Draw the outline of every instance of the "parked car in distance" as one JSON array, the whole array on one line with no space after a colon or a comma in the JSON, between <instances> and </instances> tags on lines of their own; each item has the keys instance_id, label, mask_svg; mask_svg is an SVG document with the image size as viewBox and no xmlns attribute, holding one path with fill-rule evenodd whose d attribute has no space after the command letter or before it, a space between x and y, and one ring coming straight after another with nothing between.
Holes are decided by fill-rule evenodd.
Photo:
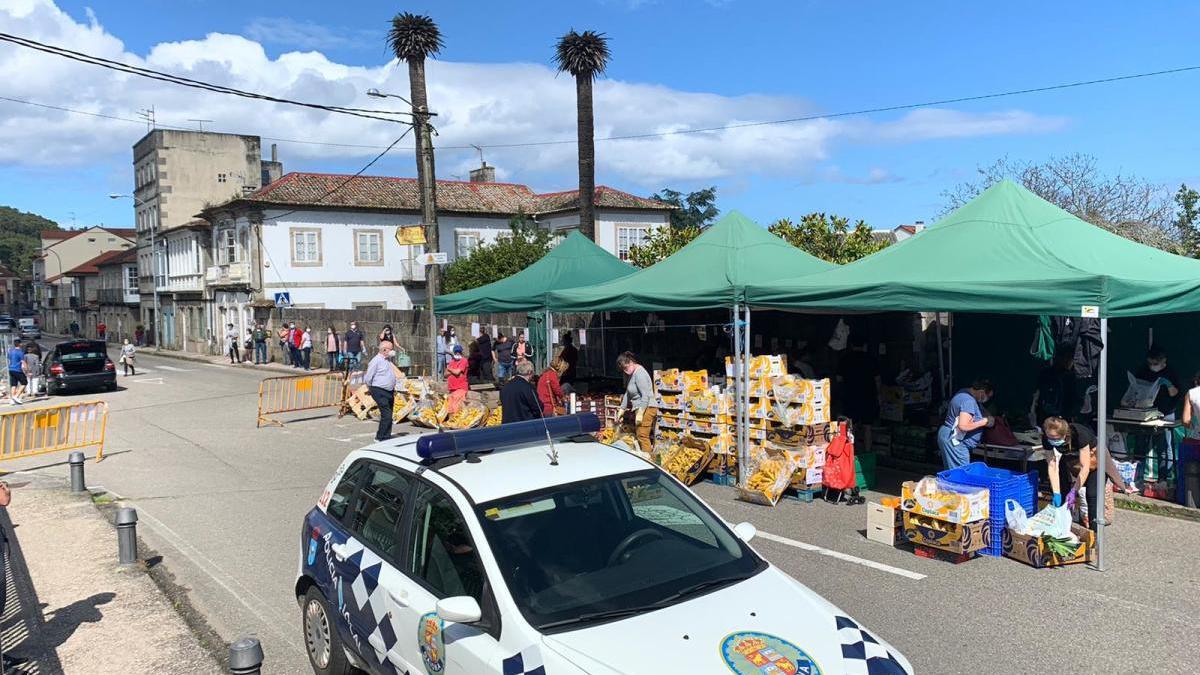
<instances>
[{"instance_id":1,"label":"parked car in distance","mask_svg":"<svg viewBox=\"0 0 1200 675\"><path fill-rule=\"evenodd\" d=\"M103 388L113 391L117 388L115 363L107 355L105 342L97 340L74 340L57 343L43 359L43 371L46 378L47 394L52 395L65 391L78 391Z\"/></svg>"},{"instance_id":2,"label":"parked car in distance","mask_svg":"<svg viewBox=\"0 0 1200 675\"><path fill-rule=\"evenodd\" d=\"M10 315L6 314L0 314L0 332L11 332L15 329L16 323Z\"/></svg>"},{"instance_id":3,"label":"parked car in distance","mask_svg":"<svg viewBox=\"0 0 1200 675\"><path fill-rule=\"evenodd\" d=\"M42 335L40 328L40 323L36 317L22 317L18 320L18 324L21 336L36 339L40 339Z\"/></svg>"}]
</instances>

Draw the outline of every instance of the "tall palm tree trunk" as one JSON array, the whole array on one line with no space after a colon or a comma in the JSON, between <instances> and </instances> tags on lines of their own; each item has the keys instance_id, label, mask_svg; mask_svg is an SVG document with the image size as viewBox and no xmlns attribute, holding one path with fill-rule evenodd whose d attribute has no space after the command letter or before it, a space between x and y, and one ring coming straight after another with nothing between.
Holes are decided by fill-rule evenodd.
<instances>
[{"instance_id":1,"label":"tall palm tree trunk","mask_svg":"<svg viewBox=\"0 0 1200 675\"><path fill-rule=\"evenodd\" d=\"M420 189L422 213L426 242L425 250L431 253L440 251L440 235L437 214L436 191L436 175L434 165L434 155L429 124L424 61L411 58L408 62L415 137L415 147L418 183ZM440 291L440 279L441 267L435 263L426 267L427 306L429 313L430 340L437 340L437 323L433 300ZM436 375L436 354L430 371Z\"/></svg>"},{"instance_id":2,"label":"tall palm tree trunk","mask_svg":"<svg viewBox=\"0 0 1200 675\"><path fill-rule=\"evenodd\" d=\"M592 240L596 240L594 203L595 187L595 155L594 142L593 85L591 74L576 76L577 94L577 132L580 232Z\"/></svg>"}]
</instances>

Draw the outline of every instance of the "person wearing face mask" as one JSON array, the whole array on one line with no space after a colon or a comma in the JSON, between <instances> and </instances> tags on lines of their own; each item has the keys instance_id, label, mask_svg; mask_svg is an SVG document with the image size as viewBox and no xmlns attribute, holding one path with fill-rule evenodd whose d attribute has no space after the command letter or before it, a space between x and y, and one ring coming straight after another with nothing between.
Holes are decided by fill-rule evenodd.
<instances>
[{"instance_id":1,"label":"person wearing face mask","mask_svg":"<svg viewBox=\"0 0 1200 675\"><path fill-rule=\"evenodd\" d=\"M1175 370L1169 366L1166 352L1158 346L1152 346L1148 352L1145 363L1134 374L1135 378L1148 382L1157 382L1160 386L1153 405L1163 416L1165 421L1174 421L1179 407L1182 382ZM1153 447L1160 462L1173 457L1173 435L1169 429L1167 433L1155 434L1152 439Z\"/></svg>"},{"instance_id":2,"label":"person wearing face mask","mask_svg":"<svg viewBox=\"0 0 1200 675\"><path fill-rule=\"evenodd\" d=\"M984 414L982 406L992 398L994 389L989 380L978 380L970 386L956 393L950 401L945 419L938 432L937 440L946 470L966 465L970 460L971 451L980 443L983 428L993 426L995 419Z\"/></svg>"},{"instance_id":3,"label":"person wearing face mask","mask_svg":"<svg viewBox=\"0 0 1200 675\"><path fill-rule=\"evenodd\" d=\"M379 344L378 353L370 362L364 377L364 382L368 387L369 392L381 413L375 439L379 441L390 439L393 419L394 395L397 379L390 362L394 345L386 340Z\"/></svg>"},{"instance_id":4,"label":"person wearing face mask","mask_svg":"<svg viewBox=\"0 0 1200 675\"><path fill-rule=\"evenodd\" d=\"M636 430L636 436L640 450L648 458L652 449L651 435L658 410L654 405L655 393L653 382L646 368L639 363L632 352L625 351L617 359L618 369L623 373L625 380L625 391L622 397L620 406L624 417L631 417Z\"/></svg>"},{"instance_id":5,"label":"person wearing face mask","mask_svg":"<svg viewBox=\"0 0 1200 675\"><path fill-rule=\"evenodd\" d=\"M1061 417L1052 416L1044 420L1042 427L1042 447L1053 452L1047 459L1048 475L1052 490L1052 504L1061 507L1067 494L1073 489L1085 486L1087 515L1097 513L1096 497L1099 493L1096 449L1097 437L1087 425L1069 422ZM1123 492L1131 491L1125 484L1115 463L1110 454L1106 459L1106 472L1108 479L1105 486L1106 500L1106 522L1111 522L1111 508L1107 503L1113 489ZM1089 517L1083 521L1086 526L1094 528L1094 519Z\"/></svg>"}]
</instances>

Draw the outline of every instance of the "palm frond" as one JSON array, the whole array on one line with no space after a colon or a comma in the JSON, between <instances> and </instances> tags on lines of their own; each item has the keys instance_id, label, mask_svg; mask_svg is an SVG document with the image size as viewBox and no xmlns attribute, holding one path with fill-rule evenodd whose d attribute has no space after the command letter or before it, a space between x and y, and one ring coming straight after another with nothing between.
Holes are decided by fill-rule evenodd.
<instances>
[{"instance_id":1,"label":"palm frond","mask_svg":"<svg viewBox=\"0 0 1200 675\"><path fill-rule=\"evenodd\" d=\"M603 72L611 55L608 45L608 39L605 34L592 31L577 32L573 29L557 41L554 60L560 72L566 72L577 77L584 76L593 79Z\"/></svg>"},{"instance_id":2,"label":"palm frond","mask_svg":"<svg viewBox=\"0 0 1200 675\"><path fill-rule=\"evenodd\" d=\"M435 22L428 16L404 12L395 16L392 20L392 26L388 34L387 44L397 58L406 61L415 59L422 60L439 52L444 45L439 29Z\"/></svg>"}]
</instances>

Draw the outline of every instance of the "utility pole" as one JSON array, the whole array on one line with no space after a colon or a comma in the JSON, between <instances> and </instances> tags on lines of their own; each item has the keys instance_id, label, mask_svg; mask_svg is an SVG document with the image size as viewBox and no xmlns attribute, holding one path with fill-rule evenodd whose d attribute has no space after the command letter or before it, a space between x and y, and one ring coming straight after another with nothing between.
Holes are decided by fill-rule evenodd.
<instances>
[{"instance_id":1,"label":"utility pole","mask_svg":"<svg viewBox=\"0 0 1200 675\"><path fill-rule=\"evenodd\" d=\"M421 192L422 215L426 242L426 252L431 253L439 252L439 229L437 217L436 184L433 147L431 137L432 128L429 122L430 117L427 101L422 100L425 88L421 87L412 101L414 129L416 133L416 140L418 180ZM440 265L430 264L426 271L427 303L429 315L430 339L431 376L437 376L437 359L435 346L437 338L437 321L434 309L434 299L440 288Z\"/></svg>"}]
</instances>

